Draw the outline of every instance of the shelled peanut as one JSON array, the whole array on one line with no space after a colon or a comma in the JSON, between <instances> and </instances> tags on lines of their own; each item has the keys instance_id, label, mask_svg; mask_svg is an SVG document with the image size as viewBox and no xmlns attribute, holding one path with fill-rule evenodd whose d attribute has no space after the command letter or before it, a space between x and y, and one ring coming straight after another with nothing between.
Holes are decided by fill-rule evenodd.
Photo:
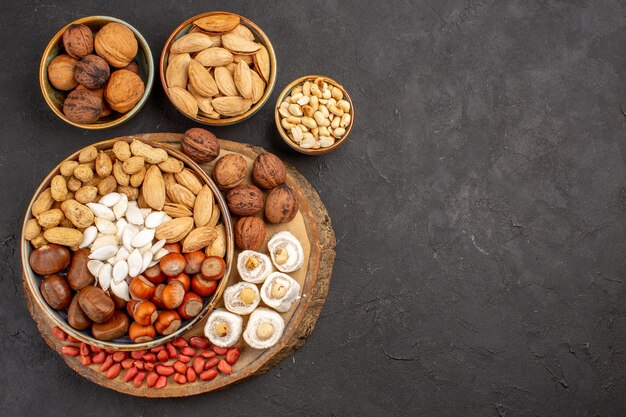
<instances>
[{"instance_id":1,"label":"shelled peanut","mask_svg":"<svg viewBox=\"0 0 626 417\"><path fill-rule=\"evenodd\" d=\"M307 149L311 148L315 149L329 147L344 136L352 118L352 110L349 101L345 99L343 90L339 87L331 84L320 77L312 81L307 81L293 88L280 104L278 110L281 120L281 126L293 142L302 148Z\"/></svg>"}]
</instances>

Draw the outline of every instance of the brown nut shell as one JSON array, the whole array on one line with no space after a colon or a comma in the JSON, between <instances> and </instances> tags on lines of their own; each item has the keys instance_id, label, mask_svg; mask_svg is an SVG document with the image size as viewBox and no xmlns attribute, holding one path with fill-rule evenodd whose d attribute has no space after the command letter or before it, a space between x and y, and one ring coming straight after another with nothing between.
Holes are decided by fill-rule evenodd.
<instances>
[{"instance_id":1,"label":"brown nut shell","mask_svg":"<svg viewBox=\"0 0 626 417\"><path fill-rule=\"evenodd\" d=\"M103 58L112 66L116 68L123 68L130 64L137 53L138 49L138 43L132 31L123 24L115 22L111 22L102 27L96 34L94 45L97 54Z\"/></svg>"},{"instance_id":2,"label":"brown nut shell","mask_svg":"<svg viewBox=\"0 0 626 417\"><path fill-rule=\"evenodd\" d=\"M297 214L299 207L299 203L295 192L286 184L282 184L271 191L266 199L265 208L265 216L268 221L273 224L289 223Z\"/></svg>"},{"instance_id":3,"label":"brown nut shell","mask_svg":"<svg viewBox=\"0 0 626 417\"><path fill-rule=\"evenodd\" d=\"M138 75L130 71L124 69L113 72L105 89L105 98L112 109L121 113L129 112L139 101L143 95L145 90L144 83Z\"/></svg>"},{"instance_id":4,"label":"brown nut shell","mask_svg":"<svg viewBox=\"0 0 626 417\"><path fill-rule=\"evenodd\" d=\"M94 337L100 340L104 340L106 341L115 339L124 336L128 331L130 324L128 316L120 311L115 311L111 318L107 321L100 324L94 323L92 326L92 332Z\"/></svg>"},{"instance_id":5,"label":"brown nut shell","mask_svg":"<svg viewBox=\"0 0 626 417\"><path fill-rule=\"evenodd\" d=\"M264 221L258 217L241 217L235 225L234 231L235 239L237 247L243 250L256 250L260 248L265 241L266 229Z\"/></svg>"},{"instance_id":6,"label":"brown nut shell","mask_svg":"<svg viewBox=\"0 0 626 417\"><path fill-rule=\"evenodd\" d=\"M259 212L263 207L263 192L257 187L253 185L240 185L228 191L227 198L228 206L232 214L239 216L251 216Z\"/></svg>"},{"instance_id":7,"label":"brown nut shell","mask_svg":"<svg viewBox=\"0 0 626 417\"><path fill-rule=\"evenodd\" d=\"M34 272L41 275L48 275L56 273L66 268L70 262L70 252L68 248L57 244L46 244L32 251L29 257L29 263Z\"/></svg>"},{"instance_id":8,"label":"brown nut shell","mask_svg":"<svg viewBox=\"0 0 626 417\"><path fill-rule=\"evenodd\" d=\"M245 177L247 170L247 164L242 155L232 153L234 154L227 154L218 160L214 167L213 173L213 177L220 189L231 189L241 184Z\"/></svg>"},{"instance_id":9,"label":"brown nut shell","mask_svg":"<svg viewBox=\"0 0 626 417\"><path fill-rule=\"evenodd\" d=\"M99 118L103 110L103 101L97 93L88 89L75 89L68 95L64 102L63 108L63 112L69 120L79 123L93 123Z\"/></svg>"},{"instance_id":10,"label":"brown nut shell","mask_svg":"<svg viewBox=\"0 0 626 417\"><path fill-rule=\"evenodd\" d=\"M214 134L205 129L199 128L191 128L185 132L184 136L181 142L181 147L184 153L191 157L195 162L202 163L210 162L219 156L220 150L219 142Z\"/></svg>"},{"instance_id":11,"label":"brown nut shell","mask_svg":"<svg viewBox=\"0 0 626 417\"><path fill-rule=\"evenodd\" d=\"M57 274L53 274L45 278L40 285L40 291L47 304L52 308L56 310L61 310L66 308L70 305L71 299L71 291L67 283L64 278Z\"/></svg>"},{"instance_id":12,"label":"brown nut shell","mask_svg":"<svg viewBox=\"0 0 626 417\"><path fill-rule=\"evenodd\" d=\"M89 27L83 24L71 24L66 30L63 36L63 44L66 51L72 57L79 59L93 53L94 45L93 32Z\"/></svg>"},{"instance_id":13,"label":"brown nut shell","mask_svg":"<svg viewBox=\"0 0 626 417\"><path fill-rule=\"evenodd\" d=\"M85 287L94 283L94 277L87 268L87 264L89 260L90 249L81 249L73 253L67 275L67 280L69 285L73 290L78 291Z\"/></svg>"},{"instance_id":14,"label":"brown nut shell","mask_svg":"<svg viewBox=\"0 0 626 417\"><path fill-rule=\"evenodd\" d=\"M282 161L276 156L270 153L265 153L258 155L253 164L252 175L253 181L262 188L267 189L272 189L284 183L286 179L286 168Z\"/></svg>"},{"instance_id":15,"label":"brown nut shell","mask_svg":"<svg viewBox=\"0 0 626 417\"><path fill-rule=\"evenodd\" d=\"M74 89L78 84L74 76L76 65L78 64L78 60L68 55L63 54L55 57L48 66L47 72L49 81L53 87L59 90L66 91Z\"/></svg>"},{"instance_id":16,"label":"brown nut shell","mask_svg":"<svg viewBox=\"0 0 626 417\"><path fill-rule=\"evenodd\" d=\"M79 304L79 296L77 293L73 298L68 309L67 318L69 325L75 329L80 330L84 330L91 326L92 322L86 314L82 310Z\"/></svg>"},{"instance_id":17,"label":"brown nut shell","mask_svg":"<svg viewBox=\"0 0 626 417\"><path fill-rule=\"evenodd\" d=\"M96 323L103 323L111 319L115 310L115 304L107 294L100 288L93 286L87 286L80 291L79 296L80 294L79 303L81 308L90 319Z\"/></svg>"},{"instance_id":18,"label":"brown nut shell","mask_svg":"<svg viewBox=\"0 0 626 417\"><path fill-rule=\"evenodd\" d=\"M102 58L96 55L91 54L86 56L80 61L77 63L74 75L77 82L90 89L96 89L105 85L110 75L110 69L108 63Z\"/></svg>"}]
</instances>

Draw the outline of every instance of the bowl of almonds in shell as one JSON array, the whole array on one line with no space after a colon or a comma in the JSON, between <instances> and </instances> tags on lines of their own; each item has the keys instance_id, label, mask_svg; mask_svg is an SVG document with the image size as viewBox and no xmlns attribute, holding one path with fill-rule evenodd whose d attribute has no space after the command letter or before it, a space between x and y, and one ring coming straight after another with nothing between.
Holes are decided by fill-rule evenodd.
<instances>
[{"instance_id":1,"label":"bowl of almonds in shell","mask_svg":"<svg viewBox=\"0 0 626 417\"><path fill-rule=\"evenodd\" d=\"M274 87L276 78L276 57L268 37L255 23L237 14L226 12L207 12L190 18L177 27L169 37L163 49L160 61L160 75L162 84L168 98L179 111L188 117L203 124L219 126L235 124L249 118L266 103Z\"/></svg>"}]
</instances>

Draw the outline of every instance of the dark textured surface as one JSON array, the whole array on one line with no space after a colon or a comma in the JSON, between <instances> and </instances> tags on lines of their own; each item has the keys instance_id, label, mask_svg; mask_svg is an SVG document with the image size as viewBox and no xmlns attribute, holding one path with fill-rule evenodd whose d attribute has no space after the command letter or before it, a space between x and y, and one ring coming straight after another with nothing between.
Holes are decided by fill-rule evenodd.
<instances>
[{"instance_id":1,"label":"dark textured surface","mask_svg":"<svg viewBox=\"0 0 626 417\"><path fill-rule=\"evenodd\" d=\"M626 384L625 219L626 3L622 1L535 1L297 2L202 2L190 1L100 2L85 0L58 4L10 1L2 4L1 140L0 311L0 415L108 416L113 415L240 415L615 416L626 415ZM64 23L89 14L113 15L132 23L148 39L156 59L169 32L188 16L211 9L237 11L258 23L273 41L280 65L276 92L295 77L320 72L346 84L357 107L357 124L348 142L332 155L316 158L296 155L281 143L273 124L270 104L244 124L214 130L221 137L265 146L296 166L318 190L331 215L338 238L336 266L327 302L314 333L300 351L266 374L222 392L186 399L154 400L131 398L93 385L68 369L41 339L23 301L17 243L22 213L35 187L60 158L91 142L132 132L183 131L194 124L173 110L157 81L148 105L131 122L109 131L85 133L56 119L41 98L37 81L39 57L49 39Z\"/></svg>"}]
</instances>

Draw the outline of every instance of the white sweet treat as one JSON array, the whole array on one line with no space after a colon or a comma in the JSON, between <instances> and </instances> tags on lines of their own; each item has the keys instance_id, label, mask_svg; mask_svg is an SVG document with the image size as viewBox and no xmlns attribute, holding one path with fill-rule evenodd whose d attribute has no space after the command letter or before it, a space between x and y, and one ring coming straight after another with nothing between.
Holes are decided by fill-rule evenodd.
<instances>
[{"instance_id":1,"label":"white sweet treat","mask_svg":"<svg viewBox=\"0 0 626 417\"><path fill-rule=\"evenodd\" d=\"M232 347L237 343L242 333L243 319L239 316L222 309L216 309L209 317L204 328L204 335L215 345L221 347Z\"/></svg>"},{"instance_id":2,"label":"white sweet treat","mask_svg":"<svg viewBox=\"0 0 626 417\"><path fill-rule=\"evenodd\" d=\"M253 283L263 283L270 273L273 272L273 268L271 260L267 255L251 250L244 250L238 256L237 267L240 277L245 281Z\"/></svg>"},{"instance_id":3,"label":"white sweet treat","mask_svg":"<svg viewBox=\"0 0 626 417\"><path fill-rule=\"evenodd\" d=\"M300 287L299 283L289 276L280 272L274 272L268 276L260 291L261 298L265 304L280 312L285 312L289 310L294 302L299 299Z\"/></svg>"},{"instance_id":4,"label":"white sweet treat","mask_svg":"<svg viewBox=\"0 0 626 417\"><path fill-rule=\"evenodd\" d=\"M281 315L269 309L260 307L253 311L249 318L247 326L243 334L244 341L253 349L267 349L275 345L280 339L283 333L285 326L284 321Z\"/></svg>"},{"instance_id":5,"label":"white sweet treat","mask_svg":"<svg viewBox=\"0 0 626 417\"><path fill-rule=\"evenodd\" d=\"M294 235L287 231L283 231L272 236L268 243L268 249L273 262L277 269L282 272L293 272L301 268L304 262L304 252L301 244L297 238Z\"/></svg>"},{"instance_id":6,"label":"white sweet treat","mask_svg":"<svg viewBox=\"0 0 626 417\"><path fill-rule=\"evenodd\" d=\"M244 282L240 282L227 288L224 292L224 301L226 309L233 313L240 315L245 315L249 314L257 307L261 300L258 288L255 284Z\"/></svg>"}]
</instances>

